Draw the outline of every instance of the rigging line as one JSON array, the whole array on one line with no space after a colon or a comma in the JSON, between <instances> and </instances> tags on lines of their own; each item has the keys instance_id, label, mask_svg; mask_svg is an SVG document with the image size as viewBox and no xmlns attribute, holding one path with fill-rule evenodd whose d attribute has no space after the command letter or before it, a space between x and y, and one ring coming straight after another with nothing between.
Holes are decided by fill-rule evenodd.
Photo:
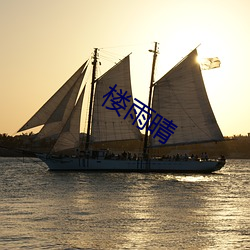
<instances>
[{"instance_id":1,"label":"rigging line","mask_svg":"<svg viewBox=\"0 0 250 250\"><path fill-rule=\"evenodd\" d=\"M48 154L46 155L51 155L55 145L56 145L57 142L61 135L62 134L64 133L64 130L67 125L68 121L70 121L70 120L72 117L72 115L75 110L76 106L78 102L78 99L77 102L74 106L73 110L71 111L70 115L67 120L64 124L60 130L59 134L57 135L55 140L54 143L52 143L51 147ZM84 94L83 95L83 99L85 95L85 91L86 83L83 88L83 90L82 90L80 95Z\"/></svg>"},{"instance_id":2,"label":"rigging line","mask_svg":"<svg viewBox=\"0 0 250 250\"><path fill-rule=\"evenodd\" d=\"M83 127L83 131L86 135L87 127L88 114L89 113L85 111L88 110L89 95L88 94L86 100L87 98L86 102L87 100L87 106L84 113L85 113L85 116L83 120L83 125L84 123Z\"/></svg>"},{"instance_id":3,"label":"rigging line","mask_svg":"<svg viewBox=\"0 0 250 250\"><path fill-rule=\"evenodd\" d=\"M118 53L114 54L115 53L109 53L105 52L100 54L102 55L100 56L104 56L116 59L119 59L124 57L124 54L119 53L118 55Z\"/></svg>"},{"instance_id":4,"label":"rigging line","mask_svg":"<svg viewBox=\"0 0 250 250\"><path fill-rule=\"evenodd\" d=\"M106 50L100 50L102 55L104 54L104 55L117 58L118 57L122 57L124 56L120 53L116 53Z\"/></svg>"},{"instance_id":5,"label":"rigging line","mask_svg":"<svg viewBox=\"0 0 250 250\"><path fill-rule=\"evenodd\" d=\"M97 75L99 79L99 76L103 75L102 74L102 72L101 67L97 67Z\"/></svg>"},{"instance_id":6,"label":"rigging line","mask_svg":"<svg viewBox=\"0 0 250 250\"><path fill-rule=\"evenodd\" d=\"M199 45L195 48L185 56L180 58L182 59L178 61L165 75L170 74L171 71L172 73L175 69L176 68L183 62L187 59L188 59L189 55L195 51L200 45ZM153 86L159 85L158 84L159 79L158 81L154 82Z\"/></svg>"},{"instance_id":7,"label":"rigging line","mask_svg":"<svg viewBox=\"0 0 250 250\"><path fill-rule=\"evenodd\" d=\"M145 43L130 44L120 45L115 46L105 47L99 48L102 49L110 49L124 47L131 47L135 46L144 45L148 44L148 41L147 43L143 42Z\"/></svg>"},{"instance_id":8,"label":"rigging line","mask_svg":"<svg viewBox=\"0 0 250 250\"><path fill-rule=\"evenodd\" d=\"M118 55L120 56L116 55L116 56L106 54L102 55L104 54L100 55L100 58L102 58L108 61L115 61L116 64L118 62L116 61L121 61L122 59L123 57L124 59L124 55Z\"/></svg>"},{"instance_id":9,"label":"rigging line","mask_svg":"<svg viewBox=\"0 0 250 250\"><path fill-rule=\"evenodd\" d=\"M117 57L118 56L123 56L119 53L115 53L107 50L99 50L103 53L101 54L107 54L108 55Z\"/></svg>"},{"instance_id":10,"label":"rigging line","mask_svg":"<svg viewBox=\"0 0 250 250\"><path fill-rule=\"evenodd\" d=\"M113 55L115 54L100 53L100 57L105 57L115 59L117 59L121 57L123 57L125 56L120 54L118 55L119 54Z\"/></svg>"},{"instance_id":11,"label":"rigging line","mask_svg":"<svg viewBox=\"0 0 250 250\"><path fill-rule=\"evenodd\" d=\"M104 60L112 63L113 64L117 64L117 62L115 61L118 61L111 58L103 56L100 56L100 58ZM122 59L118 59L119 61Z\"/></svg>"},{"instance_id":12,"label":"rigging line","mask_svg":"<svg viewBox=\"0 0 250 250\"><path fill-rule=\"evenodd\" d=\"M133 53L126 53L126 55L124 55L125 53L122 54L114 53L108 51L104 51L104 53L100 53L99 57L104 59L105 60L114 63L112 64L117 64L122 61L125 57L132 54Z\"/></svg>"},{"instance_id":13,"label":"rigging line","mask_svg":"<svg viewBox=\"0 0 250 250\"><path fill-rule=\"evenodd\" d=\"M117 63L107 71L101 76L94 81L96 82L101 79L109 72L116 66L121 63L122 63L123 60L131 54L132 53L129 54L120 61Z\"/></svg>"},{"instance_id":14,"label":"rigging line","mask_svg":"<svg viewBox=\"0 0 250 250\"><path fill-rule=\"evenodd\" d=\"M181 108L187 116L199 130L205 134L209 139L211 137L203 130L199 127L189 114L188 114L183 106L179 100L179 99L175 93L171 86L169 86L170 90L170 91L174 96L178 102Z\"/></svg>"},{"instance_id":15,"label":"rigging line","mask_svg":"<svg viewBox=\"0 0 250 250\"><path fill-rule=\"evenodd\" d=\"M115 59L116 57L105 54L101 54L100 57L103 58L108 58L111 59L109 58Z\"/></svg>"}]
</instances>

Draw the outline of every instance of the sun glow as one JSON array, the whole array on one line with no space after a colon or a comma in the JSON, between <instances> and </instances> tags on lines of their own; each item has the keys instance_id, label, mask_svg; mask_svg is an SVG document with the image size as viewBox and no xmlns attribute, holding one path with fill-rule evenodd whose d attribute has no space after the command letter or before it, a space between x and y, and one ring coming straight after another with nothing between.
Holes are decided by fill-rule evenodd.
<instances>
[{"instance_id":1,"label":"sun glow","mask_svg":"<svg viewBox=\"0 0 250 250\"><path fill-rule=\"evenodd\" d=\"M202 61L202 60L198 55L196 58L196 61L199 65Z\"/></svg>"}]
</instances>

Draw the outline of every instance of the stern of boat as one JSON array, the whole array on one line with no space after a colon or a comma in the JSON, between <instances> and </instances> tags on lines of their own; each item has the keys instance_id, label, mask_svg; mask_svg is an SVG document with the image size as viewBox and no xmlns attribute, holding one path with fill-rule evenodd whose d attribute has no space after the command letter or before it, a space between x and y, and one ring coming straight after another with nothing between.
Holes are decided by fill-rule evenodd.
<instances>
[{"instance_id":1,"label":"stern of boat","mask_svg":"<svg viewBox=\"0 0 250 250\"><path fill-rule=\"evenodd\" d=\"M225 163L226 165L226 160L224 158L220 158L219 160L218 158L218 161L215 167L216 168L215 171L217 171L221 169L223 166L224 168Z\"/></svg>"}]
</instances>

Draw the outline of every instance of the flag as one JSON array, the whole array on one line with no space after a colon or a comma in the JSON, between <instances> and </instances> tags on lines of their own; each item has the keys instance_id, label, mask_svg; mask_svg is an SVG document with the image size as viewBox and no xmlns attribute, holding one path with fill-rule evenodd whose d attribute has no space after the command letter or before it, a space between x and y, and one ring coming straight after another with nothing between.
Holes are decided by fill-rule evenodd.
<instances>
[{"instance_id":1,"label":"flag","mask_svg":"<svg viewBox=\"0 0 250 250\"><path fill-rule=\"evenodd\" d=\"M213 57L215 58L206 58L202 59L200 65L202 70L207 70L217 68L219 68L221 63L218 57Z\"/></svg>"}]
</instances>

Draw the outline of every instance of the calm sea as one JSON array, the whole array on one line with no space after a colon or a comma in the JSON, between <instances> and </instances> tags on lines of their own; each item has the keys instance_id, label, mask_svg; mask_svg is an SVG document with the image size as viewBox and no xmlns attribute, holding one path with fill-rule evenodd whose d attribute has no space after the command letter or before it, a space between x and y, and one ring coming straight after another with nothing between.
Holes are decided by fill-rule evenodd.
<instances>
[{"instance_id":1,"label":"calm sea","mask_svg":"<svg viewBox=\"0 0 250 250\"><path fill-rule=\"evenodd\" d=\"M71 172L54 172L48 171L45 165L36 159L23 158L0 158L0 249L193 249L250 249L250 160L228 160L226 167L217 173L205 175L201 174L184 174L98 173Z\"/></svg>"}]
</instances>

